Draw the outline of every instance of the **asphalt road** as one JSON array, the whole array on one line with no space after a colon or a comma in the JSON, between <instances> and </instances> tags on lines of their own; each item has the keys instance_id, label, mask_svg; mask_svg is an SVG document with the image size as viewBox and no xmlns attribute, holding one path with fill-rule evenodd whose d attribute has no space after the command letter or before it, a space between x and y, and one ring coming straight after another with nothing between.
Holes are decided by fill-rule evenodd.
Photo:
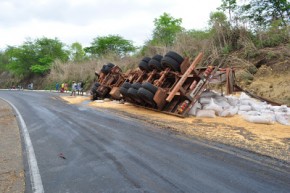
<instances>
[{"instance_id":1,"label":"asphalt road","mask_svg":"<svg viewBox=\"0 0 290 193\"><path fill-rule=\"evenodd\" d=\"M96 109L90 108L86 105L70 105L61 100L58 93L19 91L0 91L0 96L14 104L21 114L26 124L34 150L44 191L54 193L78 192L83 193L120 192L124 193L137 192L211 192L264 192L290 192L290 171L286 169L281 170L266 165L260 161L244 158L230 151L224 151L207 144L185 136L177 135L171 131L141 122L135 119ZM33 192L30 183L30 170L26 162L26 192Z\"/></svg>"}]
</instances>

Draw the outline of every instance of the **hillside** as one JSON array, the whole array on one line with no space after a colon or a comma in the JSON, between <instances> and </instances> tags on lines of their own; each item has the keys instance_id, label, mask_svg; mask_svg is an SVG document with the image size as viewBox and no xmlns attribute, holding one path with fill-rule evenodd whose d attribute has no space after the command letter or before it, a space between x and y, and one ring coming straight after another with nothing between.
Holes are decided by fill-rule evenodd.
<instances>
[{"instance_id":1,"label":"hillside","mask_svg":"<svg viewBox=\"0 0 290 193\"><path fill-rule=\"evenodd\" d=\"M256 51L252 57L243 59L244 52L240 52L234 53L230 55L230 58L236 58L237 65L240 66L242 65L242 69L239 70L236 75L238 84L249 91L257 95L274 101L279 103L284 104L290 105L290 49L289 45L283 45L278 47L268 48L264 48Z\"/></svg>"}]
</instances>

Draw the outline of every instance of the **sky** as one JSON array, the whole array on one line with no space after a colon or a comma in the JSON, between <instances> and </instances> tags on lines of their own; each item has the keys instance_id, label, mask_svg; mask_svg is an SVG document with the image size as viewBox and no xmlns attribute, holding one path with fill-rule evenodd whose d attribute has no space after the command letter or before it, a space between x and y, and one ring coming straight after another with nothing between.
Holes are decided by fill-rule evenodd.
<instances>
[{"instance_id":1,"label":"sky","mask_svg":"<svg viewBox=\"0 0 290 193\"><path fill-rule=\"evenodd\" d=\"M182 26L186 29L207 29L210 12L215 11L217 7L221 5L221 0L114 0L18 0L0 0L0 50L4 49L8 46L18 46L22 44L29 38L33 40L37 38L47 37L52 39L57 38L62 42L69 45L75 42L81 43L84 47L89 46L93 39L99 36L115 35L119 35L128 40L132 40L135 46L141 46L147 40L151 39L154 26L154 19L160 17L164 12L169 13L173 18L182 18Z\"/></svg>"}]
</instances>

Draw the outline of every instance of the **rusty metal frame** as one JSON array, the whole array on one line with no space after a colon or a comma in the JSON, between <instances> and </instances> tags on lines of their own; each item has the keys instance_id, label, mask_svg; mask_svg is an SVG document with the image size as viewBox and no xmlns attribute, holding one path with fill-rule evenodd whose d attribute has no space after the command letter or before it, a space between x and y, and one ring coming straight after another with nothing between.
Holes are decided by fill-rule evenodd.
<instances>
[{"instance_id":1,"label":"rusty metal frame","mask_svg":"<svg viewBox=\"0 0 290 193\"><path fill-rule=\"evenodd\" d=\"M185 56L184 60L180 66L180 72L172 71L169 67L160 72L153 70L149 72L139 70L137 71L132 71L123 74L117 67L105 76L100 73L100 82L103 87L107 87L111 89L110 94L114 99L121 99L120 90L119 88L125 81L131 83L140 82L138 83L148 82L159 88L158 89L153 98L156 105L151 106L147 100L146 104L143 100L132 99L127 97L123 98L137 106L141 106L148 109L182 117L187 116L188 112L197 101L207 85L214 76L217 71L221 74L226 74L226 83L227 93L230 93L234 91L234 70L231 68L224 69L220 68L224 61L223 59L217 67L209 66L202 68L196 68L197 64L201 61L204 53L199 53L195 58L192 63L189 62L189 58ZM185 102L187 100L189 104L181 111L178 110L179 106Z\"/></svg>"}]
</instances>

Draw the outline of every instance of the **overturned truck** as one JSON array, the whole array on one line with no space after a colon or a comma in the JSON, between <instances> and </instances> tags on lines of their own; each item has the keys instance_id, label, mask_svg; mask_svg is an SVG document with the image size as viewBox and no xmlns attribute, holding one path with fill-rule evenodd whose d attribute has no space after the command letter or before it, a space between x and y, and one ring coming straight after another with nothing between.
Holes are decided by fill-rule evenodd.
<instances>
[{"instance_id":1,"label":"overturned truck","mask_svg":"<svg viewBox=\"0 0 290 193\"><path fill-rule=\"evenodd\" d=\"M131 70L124 73L122 71L118 66L111 63L103 66L100 72L95 74L99 77L98 78L91 90L91 99L94 100L107 97L118 100L122 99L133 104L154 110L183 117L187 116L188 112L199 99L201 94L206 88L207 84L212 83L226 83L226 93L230 94L234 91L235 79L234 70L231 68L221 68L223 61L219 64L215 66L209 65L199 68L195 67L201 61L203 54L199 53L194 60L190 64L190 59L187 57L184 58L176 52L170 51L163 56L161 55L155 55L151 58L145 57L139 62L139 69L135 70Z\"/></svg>"}]
</instances>

